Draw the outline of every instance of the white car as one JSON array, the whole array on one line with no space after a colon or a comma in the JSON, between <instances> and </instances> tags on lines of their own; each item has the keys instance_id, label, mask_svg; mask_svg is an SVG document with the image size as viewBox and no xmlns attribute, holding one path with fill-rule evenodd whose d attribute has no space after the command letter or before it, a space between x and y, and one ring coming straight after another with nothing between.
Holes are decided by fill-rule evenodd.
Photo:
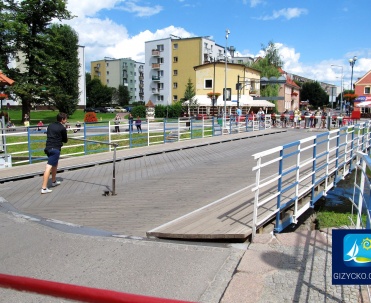
<instances>
[{"instance_id":1,"label":"white car","mask_svg":"<svg viewBox=\"0 0 371 303\"><path fill-rule=\"evenodd\" d=\"M115 109L112 107L106 107L104 108L108 111L107 112L111 113L115 112Z\"/></svg>"},{"instance_id":2,"label":"white car","mask_svg":"<svg viewBox=\"0 0 371 303\"><path fill-rule=\"evenodd\" d=\"M115 108L115 112L120 112L124 113L128 111L127 110L119 106L116 106Z\"/></svg>"}]
</instances>

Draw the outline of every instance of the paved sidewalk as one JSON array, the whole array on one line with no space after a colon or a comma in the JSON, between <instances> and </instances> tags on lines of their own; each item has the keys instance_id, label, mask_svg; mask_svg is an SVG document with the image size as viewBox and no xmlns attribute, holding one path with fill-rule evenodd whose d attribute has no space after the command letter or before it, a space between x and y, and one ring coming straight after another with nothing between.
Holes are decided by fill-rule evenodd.
<instances>
[{"instance_id":1,"label":"paved sidewalk","mask_svg":"<svg viewBox=\"0 0 371 303\"><path fill-rule=\"evenodd\" d=\"M257 303L278 302L283 303L300 302L352 303L369 302L365 286L340 286L332 285L331 277L332 273L332 262L331 229L325 232L317 231L299 231L274 235L269 234L257 235L256 240L249 247L245 253L229 286L226 291L221 303Z\"/></svg>"},{"instance_id":2,"label":"paved sidewalk","mask_svg":"<svg viewBox=\"0 0 371 303\"><path fill-rule=\"evenodd\" d=\"M190 301L215 303L219 302L244 251L226 246L209 246L205 244L192 244L176 242L147 241L108 237L78 235L61 232L41 225L33 221L0 212L0 273L23 276L71 284L157 297ZM60 299L26 293L0 288L0 303L52 303L73 302Z\"/></svg>"}]
</instances>

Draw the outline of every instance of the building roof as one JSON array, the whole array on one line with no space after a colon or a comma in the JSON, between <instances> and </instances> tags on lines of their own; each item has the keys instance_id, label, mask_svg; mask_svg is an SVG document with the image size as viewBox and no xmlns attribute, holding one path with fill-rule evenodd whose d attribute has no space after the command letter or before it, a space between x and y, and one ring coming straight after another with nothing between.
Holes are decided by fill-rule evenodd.
<instances>
[{"instance_id":1,"label":"building roof","mask_svg":"<svg viewBox=\"0 0 371 303\"><path fill-rule=\"evenodd\" d=\"M151 100L149 100L145 106L148 107L155 107L155 106Z\"/></svg>"},{"instance_id":2,"label":"building roof","mask_svg":"<svg viewBox=\"0 0 371 303\"><path fill-rule=\"evenodd\" d=\"M370 83L371 79L371 70L369 71L363 76L357 80L354 84L355 85L360 85L361 83L366 81L368 85Z\"/></svg>"}]
</instances>

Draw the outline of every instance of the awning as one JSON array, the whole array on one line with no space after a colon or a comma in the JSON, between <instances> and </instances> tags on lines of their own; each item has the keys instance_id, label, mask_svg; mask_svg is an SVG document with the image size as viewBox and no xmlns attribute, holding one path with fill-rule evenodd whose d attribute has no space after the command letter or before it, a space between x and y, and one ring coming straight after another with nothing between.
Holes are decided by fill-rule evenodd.
<instances>
[{"instance_id":1,"label":"awning","mask_svg":"<svg viewBox=\"0 0 371 303\"><path fill-rule=\"evenodd\" d=\"M266 100L253 100L253 97L248 95L241 95L239 101L239 105L241 106L252 107L269 107L271 108L276 106L272 103ZM197 105L200 106L208 106L206 107L212 106L212 100L205 95L197 95L193 97L193 100L197 100ZM231 101L226 101L226 106L229 107L233 107L237 106L237 95L232 95L231 97ZM215 104L215 106L222 107L224 106L224 102L222 96L220 96ZM190 103L187 100L184 104L186 105Z\"/></svg>"},{"instance_id":2,"label":"awning","mask_svg":"<svg viewBox=\"0 0 371 303\"><path fill-rule=\"evenodd\" d=\"M365 102L361 102L355 105L357 107L371 107L371 101L363 101Z\"/></svg>"}]
</instances>

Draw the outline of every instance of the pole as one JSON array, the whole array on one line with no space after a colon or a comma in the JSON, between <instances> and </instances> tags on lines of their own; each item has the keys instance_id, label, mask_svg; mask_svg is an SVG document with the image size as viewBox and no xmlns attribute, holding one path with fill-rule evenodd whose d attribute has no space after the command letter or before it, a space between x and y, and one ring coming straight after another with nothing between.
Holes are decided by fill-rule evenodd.
<instances>
[{"instance_id":1,"label":"pole","mask_svg":"<svg viewBox=\"0 0 371 303\"><path fill-rule=\"evenodd\" d=\"M228 37L229 33L230 33L228 29L226 31L226 36L225 55L225 77L224 90L223 95L224 101L224 105L223 122L223 128L227 127L226 126L226 109L227 91L227 47Z\"/></svg>"},{"instance_id":2,"label":"pole","mask_svg":"<svg viewBox=\"0 0 371 303\"><path fill-rule=\"evenodd\" d=\"M343 68L341 65L342 70L341 79L341 102L340 100L341 104L341 113L343 113Z\"/></svg>"},{"instance_id":3,"label":"pole","mask_svg":"<svg viewBox=\"0 0 371 303\"><path fill-rule=\"evenodd\" d=\"M239 108L239 102L240 88L240 76L238 75L237 90L237 108Z\"/></svg>"},{"instance_id":4,"label":"pole","mask_svg":"<svg viewBox=\"0 0 371 303\"><path fill-rule=\"evenodd\" d=\"M215 57L213 60L214 66L213 81L213 90L212 105L213 116L215 116Z\"/></svg>"}]
</instances>

